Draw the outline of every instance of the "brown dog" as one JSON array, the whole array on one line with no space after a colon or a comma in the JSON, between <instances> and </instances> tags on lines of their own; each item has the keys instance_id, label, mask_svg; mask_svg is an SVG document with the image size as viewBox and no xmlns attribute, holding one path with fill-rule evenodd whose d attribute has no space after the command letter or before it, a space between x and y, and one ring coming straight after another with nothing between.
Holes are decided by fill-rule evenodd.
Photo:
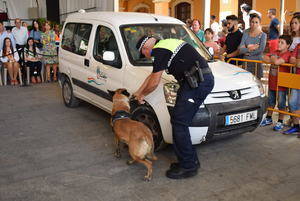
<instances>
[{"instance_id":1,"label":"brown dog","mask_svg":"<svg viewBox=\"0 0 300 201\"><path fill-rule=\"evenodd\" d=\"M126 89L118 89L115 91L108 91L113 98L113 103L111 123L115 136L116 151L115 154L116 157L120 157L120 152L119 141L123 142L127 144L129 148L129 153L132 159L126 162L129 165L136 161L143 164L147 167L147 173L144 177L146 181L150 181L152 177L152 163L149 159L153 160L157 160L157 159L153 152L154 150L154 146L152 134L151 130L144 124L140 122L130 119L130 115L129 94Z\"/></svg>"}]
</instances>

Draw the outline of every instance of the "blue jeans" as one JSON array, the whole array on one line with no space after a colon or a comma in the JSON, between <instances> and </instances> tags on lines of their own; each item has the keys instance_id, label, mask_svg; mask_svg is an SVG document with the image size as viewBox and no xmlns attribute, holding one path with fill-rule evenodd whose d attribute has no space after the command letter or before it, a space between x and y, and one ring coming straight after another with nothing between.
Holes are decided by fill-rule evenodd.
<instances>
[{"instance_id":1,"label":"blue jeans","mask_svg":"<svg viewBox=\"0 0 300 201\"><path fill-rule=\"evenodd\" d=\"M299 110L300 110L300 89L293 89L292 88L290 97L289 102L289 107L292 112Z\"/></svg>"},{"instance_id":2,"label":"blue jeans","mask_svg":"<svg viewBox=\"0 0 300 201\"><path fill-rule=\"evenodd\" d=\"M278 109L283 110L287 109L286 108L286 101L287 91L279 91L278 96ZM268 95L268 103L269 107L275 107L276 103L276 97L277 91L273 90L269 90Z\"/></svg>"},{"instance_id":3,"label":"blue jeans","mask_svg":"<svg viewBox=\"0 0 300 201\"><path fill-rule=\"evenodd\" d=\"M194 116L199 109L200 106L204 101L207 96L212 90L214 86L214 78L212 74L204 74L205 81L199 84L199 88L191 89L185 81L178 90L176 102L174 108L171 118L173 137L173 148L181 167L189 169L192 168L196 168L196 162L198 162L198 159L196 151L192 144L189 129L189 125L191 125Z\"/></svg>"}]
</instances>

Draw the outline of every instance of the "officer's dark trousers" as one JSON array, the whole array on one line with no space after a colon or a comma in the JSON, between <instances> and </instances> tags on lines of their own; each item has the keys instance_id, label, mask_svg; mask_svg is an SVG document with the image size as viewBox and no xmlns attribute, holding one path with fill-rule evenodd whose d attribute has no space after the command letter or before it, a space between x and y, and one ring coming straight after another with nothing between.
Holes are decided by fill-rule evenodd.
<instances>
[{"instance_id":1,"label":"officer's dark trousers","mask_svg":"<svg viewBox=\"0 0 300 201\"><path fill-rule=\"evenodd\" d=\"M191 89L186 82L183 82L178 90L176 102L171 118L172 127L173 135L173 147L176 155L181 167L189 169L196 168L196 162L198 162L198 159L196 151L192 144L189 129L188 127L191 125L193 117L199 109L200 106L204 101L208 94L212 91L214 84L214 79L212 74L204 74L205 81L199 84L199 88Z\"/></svg>"}]
</instances>

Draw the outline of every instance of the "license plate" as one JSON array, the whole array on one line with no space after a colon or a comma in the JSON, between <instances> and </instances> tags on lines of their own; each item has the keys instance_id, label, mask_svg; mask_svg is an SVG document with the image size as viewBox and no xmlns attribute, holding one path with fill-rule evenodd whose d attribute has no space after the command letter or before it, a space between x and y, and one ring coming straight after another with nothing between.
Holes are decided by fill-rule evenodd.
<instances>
[{"instance_id":1,"label":"license plate","mask_svg":"<svg viewBox=\"0 0 300 201\"><path fill-rule=\"evenodd\" d=\"M251 121L254 120L258 119L257 118L257 110L253 111L237 114L229 115L228 114L225 118L226 122L225 120L225 125L241 124L240 123Z\"/></svg>"}]
</instances>

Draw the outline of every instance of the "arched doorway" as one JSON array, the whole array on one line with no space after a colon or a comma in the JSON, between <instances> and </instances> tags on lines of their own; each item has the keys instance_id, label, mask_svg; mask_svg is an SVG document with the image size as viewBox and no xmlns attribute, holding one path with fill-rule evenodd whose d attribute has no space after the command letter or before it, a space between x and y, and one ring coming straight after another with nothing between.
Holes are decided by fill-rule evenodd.
<instances>
[{"instance_id":1,"label":"arched doorway","mask_svg":"<svg viewBox=\"0 0 300 201\"><path fill-rule=\"evenodd\" d=\"M175 7L175 17L180 20L184 22L186 22L187 19L191 18L191 4L190 4L186 2L184 2L177 4Z\"/></svg>"},{"instance_id":2,"label":"arched doorway","mask_svg":"<svg viewBox=\"0 0 300 201\"><path fill-rule=\"evenodd\" d=\"M146 7L143 7L138 9L134 12L136 12L149 13L149 11Z\"/></svg>"},{"instance_id":3,"label":"arched doorway","mask_svg":"<svg viewBox=\"0 0 300 201\"><path fill-rule=\"evenodd\" d=\"M135 12L150 13L150 6L144 3L140 3L134 7L133 10Z\"/></svg>"}]
</instances>

